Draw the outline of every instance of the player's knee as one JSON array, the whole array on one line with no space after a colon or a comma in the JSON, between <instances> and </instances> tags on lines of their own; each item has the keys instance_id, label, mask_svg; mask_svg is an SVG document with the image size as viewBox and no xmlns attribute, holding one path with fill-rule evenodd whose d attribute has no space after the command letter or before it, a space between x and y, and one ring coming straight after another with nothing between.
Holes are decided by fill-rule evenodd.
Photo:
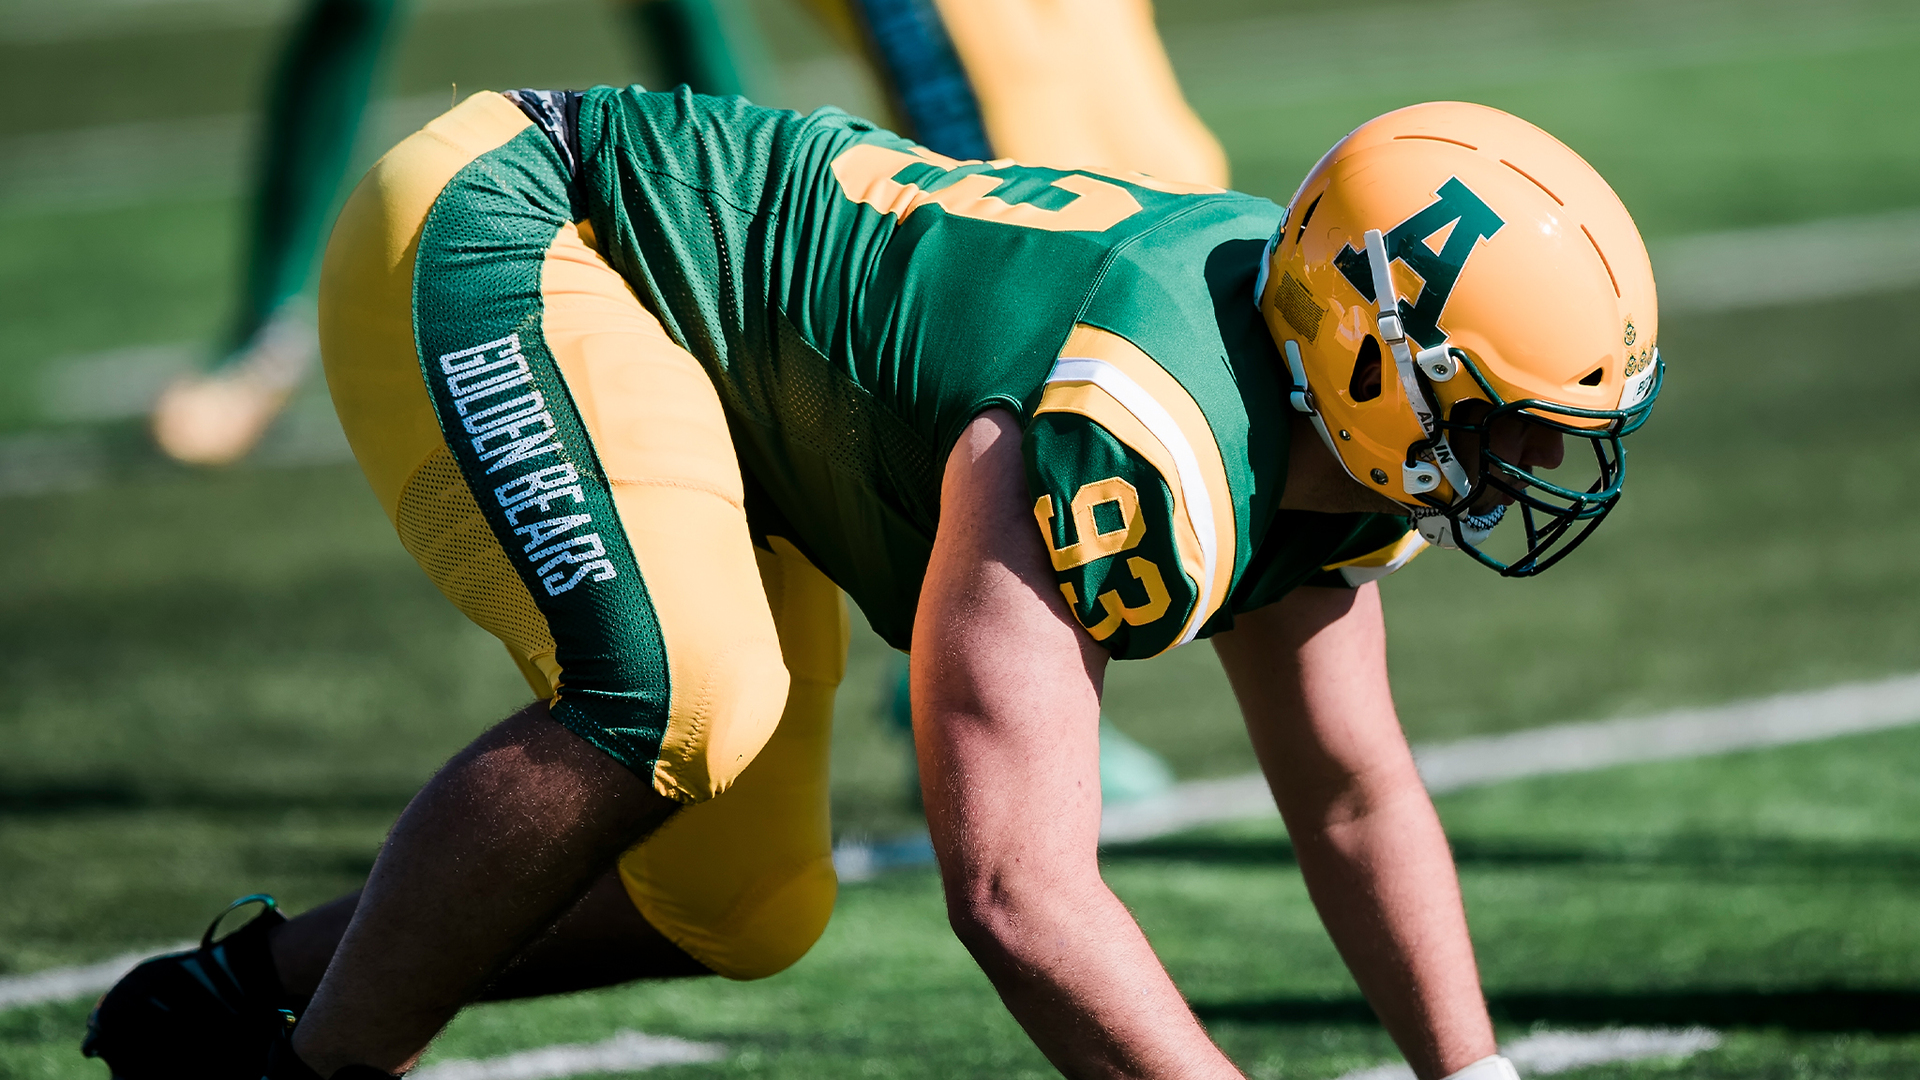
<instances>
[{"instance_id":1,"label":"player's knee","mask_svg":"<svg viewBox=\"0 0 1920 1080\"><path fill-rule=\"evenodd\" d=\"M733 980L751 980L769 977L786 969L803 957L824 932L837 896L837 881L830 856L822 856L758 895L733 913L725 926L712 928L694 955L718 974Z\"/></svg>"}]
</instances>

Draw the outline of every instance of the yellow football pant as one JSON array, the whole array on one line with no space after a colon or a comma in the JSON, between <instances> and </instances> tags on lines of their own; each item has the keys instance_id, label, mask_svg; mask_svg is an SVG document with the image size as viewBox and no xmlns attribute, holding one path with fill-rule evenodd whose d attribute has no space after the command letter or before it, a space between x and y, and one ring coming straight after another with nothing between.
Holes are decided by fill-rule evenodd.
<instances>
[{"instance_id":1,"label":"yellow football pant","mask_svg":"<svg viewBox=\"0 0 1920 1080\"><path fill-rule=\"evenodd\" d=\"M618 863L630 896L651 924L716 973L740 979L768 976L799 959L823 930L837 892L830 851L828 750L833 694L843 674L848 625L841 594L791 546L775 537L765 549L750 543L740 474L716 392L695 359L676 345L600 255L584 225L560 220L538 266L540 318L522 333L541 335L604 470L635 565L619 568L645 580L671 675L671 714L652 779L657 790L692 804ZM556 659L555 634L570 631L549 622L477 503L494 495L467 480L442 433L416 351L416 263L427 217L467 164L501 149L532 125L503 96L482 92L403 142L373 167L344 209L328 248L320 293L320 329L327 379L348 441L406 548L463 613L502 640L537 695L559 701L570 677ZM627 643L611 640L588 644L617 653Z\"/></svg>"},{"instance_id":2,"label":"yellow football pant","mask_svg":"<svg viewBox=\"0 0 1920 1080\"><path fill-rule=\"evenodd\" d=\"M1222 146L1186 102L1154 24L1151 0L934 0L940 19L967 73L994 154L1030 164L1070 168L1101 168L1144 173L1165 180L1227 187L1230 169ZM848 47L866 48L850 0L803 0Z\"/></svg>"},{"instance_id":3,"label":"yellow football pant","mask_svg":"<svg viewBox=\"0 0 1920 1080\"><path fill-rule=\"evenodd\" d=\"M934 0L973 88L994 154L1031 164L1134 171L1173 181L1228 186L1228 165L1223 149L1186 102L1156 30L1150 0Z\"/></svg>"}]
</instances>

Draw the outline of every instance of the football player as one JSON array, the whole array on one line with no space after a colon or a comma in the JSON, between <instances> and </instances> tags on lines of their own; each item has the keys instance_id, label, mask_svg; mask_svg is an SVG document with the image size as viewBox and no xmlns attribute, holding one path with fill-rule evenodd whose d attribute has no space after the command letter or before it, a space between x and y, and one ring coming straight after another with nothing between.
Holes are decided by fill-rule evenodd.
<instances>
[{"instance_id":1,"label":"football player","mask_svg":"<svg viewBox=\"0 0 1920 1080\"><path fill-rule=\"evenodd\" d=\"M330 243L321 286L321 337L329 384L350 444L404 545L453 603L503 642L539 700L477 739L429 782L396 824L363 891L284 924L275 915L185 958L252 1032L301 1015L273 1044L271 1077L397 1074L466 1002L651 977L772 975L802 956L824 927L833 898L825 745L847 634L842 588L885 641L911 652L913 709L928 818L954 928L1035 1042L1065 1075L1235 1076L1098 872L1098 713L1105 665L1212 638L1323 919L1366 996L1422 1080L1513 1078L1492 1037L1448 848L1393 712L1377 583L1429 543L1460 550L1510 577L1540 573L1585 539L1621 496L1624 438L1648 415L1661 379L1652 273L1632 219L1595 171L1546 133L1500 111L1455 102L1413 106L1363 124L1314 166L1289 205L1128 172L954 160L830 109L804 116L637 88L475 95L382 158L352 196Z\"/></svg>"}]
</instances>

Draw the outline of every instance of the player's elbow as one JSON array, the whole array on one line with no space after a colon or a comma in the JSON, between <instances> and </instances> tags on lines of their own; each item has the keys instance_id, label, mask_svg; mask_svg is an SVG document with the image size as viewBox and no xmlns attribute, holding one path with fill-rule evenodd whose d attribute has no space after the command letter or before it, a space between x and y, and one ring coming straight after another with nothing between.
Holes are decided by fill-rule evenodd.
<instances>
[{"instance_id":1,"label":"player's elbow","mask_svg":"<svg viewBox=\"0 0 1920 1080\"><path fill-rule=\"evenodd\" d=\"M1429 801L1423 781L1410 756L1402 753L1381 761L1341 762L1323 757L1315 768L1295 762L1288 773L1275 779L1274 787L1280 808L1291 829L1317 831L1335 829L1366 820L1410 801Z\"/></svg>"},{"instance_id":2,"label":"player's elbow","mask_svg":"<svg viewBox=\"0 0 1920 1080\"><path fill-rule=\"evenodd\" d=\"M948 918L955 935L983 967L990 972L1005 964L1024 966L1035 960L1047 941L1056 940L1063 920L1071 921L1071 898L1087 887L1103 888L1095 869L1090 883L1075 880L1079 875L1052 870L1042 875L1017 864L977 869L954 876L946 890Z\"/></svg>"},{"instance_id":3,"label":"player's elbow","mask_svg":"<svg viewBox=\"0 0 1920 1080\"><path fill-rule=\"evenodd\" d=\"M1283 798L1283 815L1298 846L1339 850L1365 848L1383 831L1398 832L1416 824L1421 830L1438 823L1432 801L1411 762L1404 768L1386 768L1348 777L1346 782L1325 787L1316 797Z\"/></svg>"},{"instance_id":4,"label":"player's elbow","mask_svg":"<svg viewBox=\"0 0 1920 1080\"><path fill-rule=\"evenodd\" d=\"M946 891L946 902L949 925L957 937L970 951L978 955L982 949L995 944L1008 924L1013 906L991 876L970 877L966 880L950 883Z\"/></svg>"},{"instance_id":5,"label":"player's elbow","mask_svg":"<svg viewBox=\"0 0 1920 1080\"><path fill-rule=\"evenodd\" d=\"M1023 904L1020 898L988 882L971 883L965 888L948 890L947 904L949 924L958 939L984 970L991 972L1016 960L1023 950L1019 931L1023 924Z\"/></svg>"}]
</instances>

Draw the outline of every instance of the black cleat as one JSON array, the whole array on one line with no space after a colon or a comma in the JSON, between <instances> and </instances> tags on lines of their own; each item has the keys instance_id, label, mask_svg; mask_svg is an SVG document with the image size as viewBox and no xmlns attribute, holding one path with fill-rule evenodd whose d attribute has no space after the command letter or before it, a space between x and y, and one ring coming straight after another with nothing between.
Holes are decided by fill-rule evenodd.
<instances>
[{"instance_id":1,"label":"black cleat","mask_svg":"<svg viewBox=\"0 0 1920 1080\"><path fill-rule=\"evenodd\" d=\"M198 949L157 957L138 965L103 996L90 1015L81 1053L106 1061L115 1080L162 1080L190 1076L206 1080L259 1080L273 1043L297 1018L297 1005L282 988L268 949L267 933L285 921L271 896L256 894L234 901L208 928ZM215 943L214 934L227 914L250 903L262 903L264 910L238 930Z\"/></svg>"}]
</instances>

